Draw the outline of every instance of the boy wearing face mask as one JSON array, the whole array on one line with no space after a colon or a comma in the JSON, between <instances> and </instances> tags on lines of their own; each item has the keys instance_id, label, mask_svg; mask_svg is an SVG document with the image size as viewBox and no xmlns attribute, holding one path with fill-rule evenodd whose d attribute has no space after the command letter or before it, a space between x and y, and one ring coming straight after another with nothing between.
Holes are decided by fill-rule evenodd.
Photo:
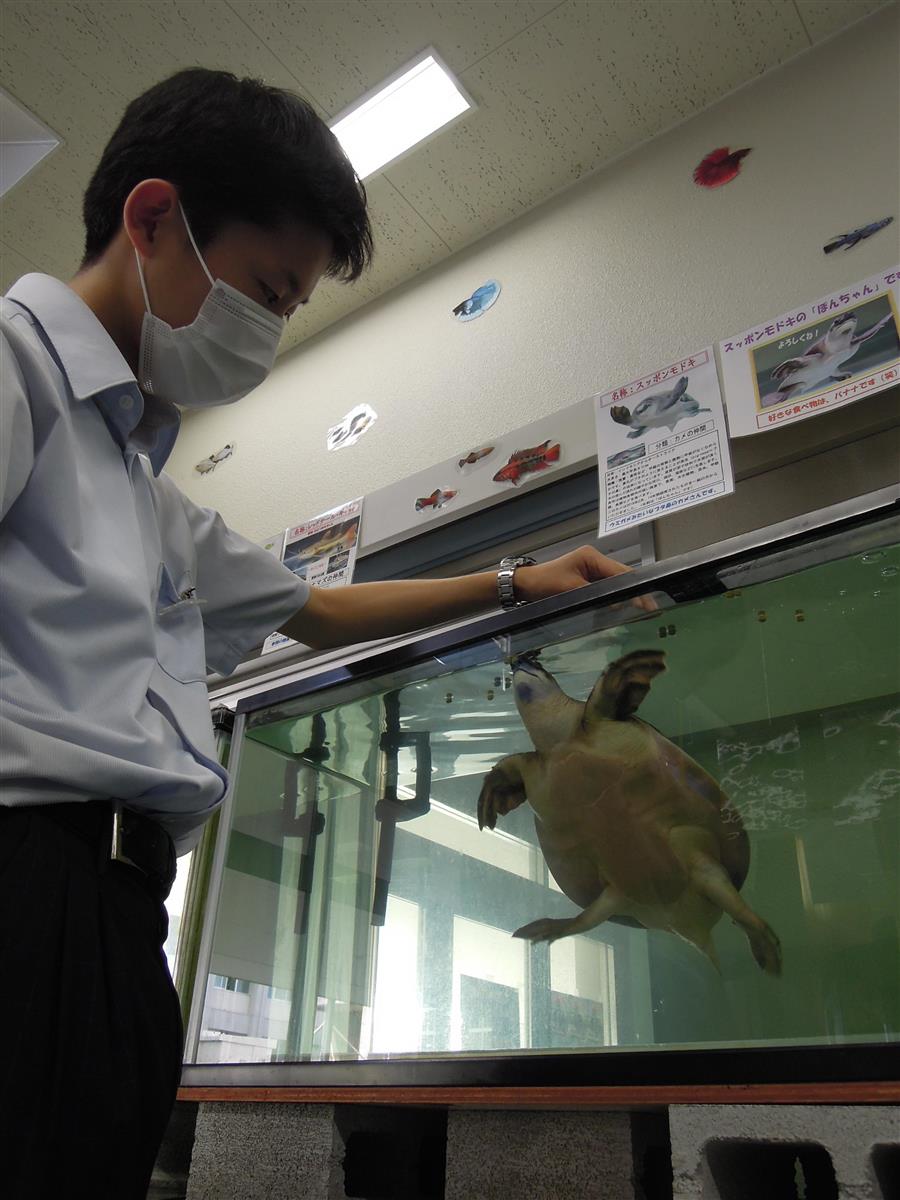
<instances>
[{"instance_id":1,"label":"boy wearing face mask","mask_svg":"<svg viewBox=\"0 0 900 1200\"><path fill-rule=\"evenodd\" d=\"M68 284L39 273L22 277L0 303L0 550L2 554L0 741L0 1023L10 1036L0 1072L0 1168L8 1200L81 1195L119 1200L143 1197L178 1084L182 1036L179 1006L161 949L176 854L190 850L223 797L227 776L216 761L205 683L208 669L226 674L274 629L318 647L387 636L497 605L498 576L361 585L319 592L181 493L163 469L178 432L180 407L205 407L238 401L270 373L286 319L310 299L322 275L353 282L367 266L373 250L364 190L330 131L299 97L224 73L195 69L161 82L130 105L98 164L85 196L86 251L81 269ZM557 593L624 569L589 548L548 564L506 568L498 599L509 605Z\"/></svg>"}]
</instances>

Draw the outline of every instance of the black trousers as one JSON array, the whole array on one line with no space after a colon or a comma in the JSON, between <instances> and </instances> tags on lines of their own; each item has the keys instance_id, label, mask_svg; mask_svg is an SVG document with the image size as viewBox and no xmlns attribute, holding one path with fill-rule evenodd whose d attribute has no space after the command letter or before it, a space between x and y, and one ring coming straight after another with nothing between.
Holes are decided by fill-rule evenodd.
<instances>
[{"instance_id":1,"label":"black trousers","mask_svg":"<svg viewBox=\"0 0 900 1200\"><path fill-rule=\"evenodd\" d=\"M168 927L162 890L132 866L110 861L84 837L42 815L39 808L0 808L0 1195L6 1200L143 1200L174 1101L181 1069L183 1036L179 1003L162 950ZM94 805L99 835L104 806Z\"/></svg>"}]
</instances>

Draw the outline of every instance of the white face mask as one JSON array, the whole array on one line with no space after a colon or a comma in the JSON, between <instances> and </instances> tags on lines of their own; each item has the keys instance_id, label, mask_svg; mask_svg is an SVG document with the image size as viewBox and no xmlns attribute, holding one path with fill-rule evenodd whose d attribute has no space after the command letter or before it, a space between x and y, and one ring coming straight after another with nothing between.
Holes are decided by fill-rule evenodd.
<instances>
[{"instance_id":1,"label":"white face mask","mask_svg":"<svg viewBox=\"0 0 900 1200\"><path fill-rule=\"evenodd\" d=\"M174 328L152 314L140 256L135 248L139 276L146 306L141 335L138 381L142 391L186 407L209 407L231 403L244 396L265 379L273 367L284 323L282 319L220 279L214 280L198 249L186 217L181 209L190 242L212 286L191 325Z\"/></svg>"}]
</instances>

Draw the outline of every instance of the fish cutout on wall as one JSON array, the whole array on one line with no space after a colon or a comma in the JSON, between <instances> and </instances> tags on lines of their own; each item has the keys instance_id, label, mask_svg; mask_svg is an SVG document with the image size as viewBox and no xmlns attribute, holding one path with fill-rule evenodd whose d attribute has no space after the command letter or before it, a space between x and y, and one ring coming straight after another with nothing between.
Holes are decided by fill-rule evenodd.
<instances>
[{"instance_id":1,"label":"fish cutout on wall","mask_svg":"<svg viewBox=\"0 0 900 1200\"><path fill-rule=\"evenodd\" d=\"M235 443L230 443L225 446L196 465L195 469L199 474L204 475L214 470L219 463L230 457L234 451Z\"/></svg>"},{"instance_id":2,"label":"fish cutout on wall","mask_svg":"<svg viewBox=\"0 0 900 1200\"><path fill-rule=\"evenodd\" d=\"M468 466L474 466L480 461L490 456L495 450L495 446L486 446L470 451L465 457L458 459L458 468L461 470Z\"/></svg>"},{"instance_id":3,"label":"fish cutout on wall","mask_svg":"<svg viewBox=\"0 0 900 1200\"><path fill-rule=\"evenodd\" d=\"M741 170L741 160L752 151L750 147L730 152L728 147L721 147L707 154L693 171L694 182L702 187L711 188L722 186L735 178Z\"/></svg>"},{"instance_id":4,"label":"fish cutout on wall","mask_svg":"<svg viewBox=\"0 0 900 1200\"><path fill-rule=\"evenodd\" d=\"M418 498L415 503L415 509L417 513L428 512L436 512L451 502L458 495L457 490L438 488L430 496Z\"/></svg>"},{"instance_id":5,"label":"fish cutout on wall","mask_svg":"<svg viewBox=\"0 0 900 1200\"><path fill-rule=\"evenodd\" d=\"M497 301L501 288L500 282L493 280L489 280L453 309L453 315L460 321L471 321L481 316Z\"/></svg>"},{"instance_id":6,"label":"fish cutout on wall","mask_svg":"<svg viewBox=\"0 0 900 1200\"><path fill-rule=\"evenodd\" d=\"M551 438L536 447L515 451L510 457L506 465L494 475L493 481L497 483L512 483L515 487L523 476L548 469L560 460L561 448L560 443L553 443Z\"/></svg>"},{"instance_id":7,"label":"fish cutout on wall","mask_svg":"<svg viewBox=\"0 0 900 1200\"><path fill-rule=\"evenodd\" d=\"M377 419L377 413L367 404L361 404L350 410L339 423L328 429L326 437L326 447L329 451L348 447L356 443L364 433L368 431Z\"/></svg>"},{"instance_id":8,"label":"fish cutout on wall","mask_svg":"<svg viewBox=\"0 0 900 1200\"><path fill-rule=\"evenodd\" d=\"M829 254L840 248L849 249L854 247L894 221L893 215L846 233L838 235L823 247L824 253Z\"/></svg>"}]
</instances>

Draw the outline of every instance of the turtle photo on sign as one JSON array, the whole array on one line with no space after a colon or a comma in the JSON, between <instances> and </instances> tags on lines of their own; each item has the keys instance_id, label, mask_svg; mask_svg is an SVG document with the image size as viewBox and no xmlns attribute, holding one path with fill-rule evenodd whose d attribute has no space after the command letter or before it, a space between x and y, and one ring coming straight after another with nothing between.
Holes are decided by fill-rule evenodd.
<instances>
[{"instance_id":1,"label":"turtle photo on sign","mask_svg":"<svg viewBox=\"0 0 900 1200\"><path fill-rule=\"evenodd\" d=\"M885 294L823 320L815 321L794 330L792 335L774 339L752 353L759 407L765 409L799 398L817 394L839 383L844 383L895 360L900 349L900 340L890 295Z\"/></svg>"},{"instance_id":2,"label":"turtle photo on sign","mask_svg":"<svg viewBox=\"0 0 900 1200\"><path fill-rule=\"evenodd\" d=\"M564 894L583 911L569 919L541 918L518 928L512 936L542 943L585 932L610 919L677 934L700 950L719 969L712 931L724 912L743 930L758 966L773 977L781 973L781 950L777 934L739 895L749 870L750 843L738 813L714 779L701 766L636 714L656 675L665 670L663 652L639 649L612 663L601 676L585 704L568 697L532 654L513 659L513 698L535 750L502 758L486 776L478 802L478 828L494 829L499 818L527 801L534 812L537 835L547 866Z\"/></svg>"}]
</instances>

